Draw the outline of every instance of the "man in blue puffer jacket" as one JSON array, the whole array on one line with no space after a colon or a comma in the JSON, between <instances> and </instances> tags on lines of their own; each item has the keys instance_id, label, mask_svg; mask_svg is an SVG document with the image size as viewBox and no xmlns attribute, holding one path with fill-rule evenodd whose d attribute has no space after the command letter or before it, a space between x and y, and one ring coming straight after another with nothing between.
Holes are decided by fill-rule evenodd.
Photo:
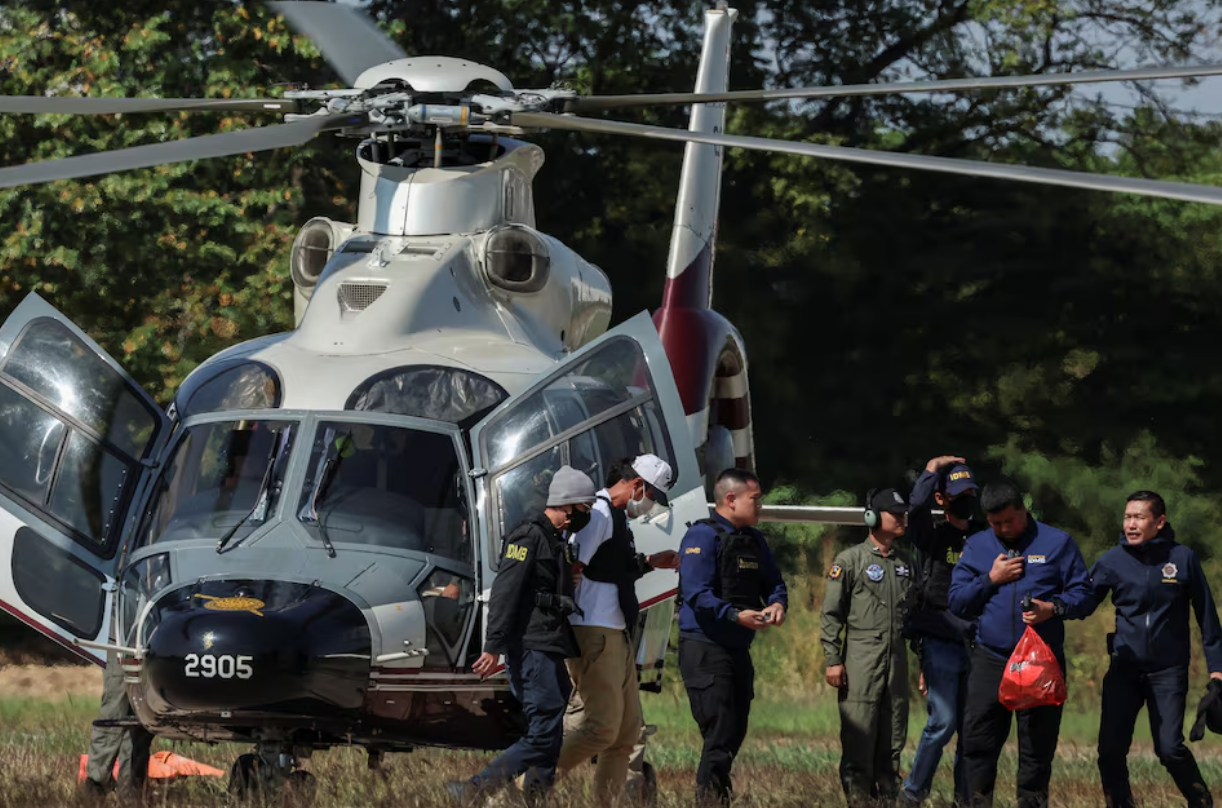
<instances>
[{"instance_id":1,"label":"man in blue puffer jacket","mask_svg":"<svg viewBox=\"0 0 1222 808\"><path fill-rule=\"evenodd\" d=\"M1028 515L1021 490L1012 481L1002 480L984 487L980 501L991 529L971 535L953 572L948 601L951 611L965 619L977 621L978 627L968 680L963 733L963 777L972 806L991 806L999 756L1010 732L1011 714L997 698L1006 663L1028 624L1034 627L1055 654L1064 671L1064 620L1084 618L1094 608L1086 565L1074 540L1067 533L1035 520ZM1018 808L1046 808L1063 707L1044 706L1017 711L1019 752L1016 791ZM1024 600L1030 597L1030 607L1024 612Z\"/></svg>"},{"instance_id":2,"label":"man in blue puffer jacket","mask_svg":"<svg viewBox=\"0 0 1222 808\"><path fill-rule=\"evenodd\" d=\"M1126 504L1120 545L1107 551L1092 568L1093 606L1099 605L1110 591L1116 614L1116 633L1108 637L1110 668L1104 679L1098 750L1098 762L1106 804L1112 808L1134 808L1126 760L1137 716L1143 706L1148 708L1156 753L1191 808L1212 806L1211 794L1183 737L1190 651L1189 606L1193 609L1201 630L1206 661L1211 677L1222 680L1222 630L1209 586L1196 554L1189 548L1177 543L1161 496L1148 490L1130 494Z\"/></svg>"}]
</instances>

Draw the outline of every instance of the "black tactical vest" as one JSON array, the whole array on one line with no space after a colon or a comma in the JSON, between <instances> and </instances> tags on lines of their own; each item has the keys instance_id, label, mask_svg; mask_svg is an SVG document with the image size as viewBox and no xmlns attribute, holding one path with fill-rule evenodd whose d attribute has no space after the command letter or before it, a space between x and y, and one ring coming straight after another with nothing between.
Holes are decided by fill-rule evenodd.
<instances>
[{"instance_id":1,"label":"black tactical vest","mask_svg":"<svg viewBox=\"0 0 1222 808\"><path fill-rule=\"evenodd\" d=\"M613 535L603 542L582 572L583 577L599 582L616 584L619 605L628 631L635 631L640 611L634 583L639 578L634 541L624 510L613 507L608 498L599 496L607 504L612 515Z\"/></svg>"},{"instance_id":2,"label":"black tactical vest","mask_svg":"<svg viewBox=\"0 0 1222 808\"><path fill-rule=\"evenodd\" d=\"M760 609L763 605L763 582L761 546L756 537L747 531L731 531L710 517L694 524L710 524L718 535L718 575L714 595L720 599L728 602L737 609Z\"/></svg>"}]
</instances>

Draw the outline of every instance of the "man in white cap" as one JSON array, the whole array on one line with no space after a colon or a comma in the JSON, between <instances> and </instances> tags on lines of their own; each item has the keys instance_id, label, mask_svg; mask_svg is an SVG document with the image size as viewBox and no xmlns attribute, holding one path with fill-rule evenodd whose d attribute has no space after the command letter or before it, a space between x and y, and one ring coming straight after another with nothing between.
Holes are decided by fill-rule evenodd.
<instances>
[{"instance_id":1,"label":"man in white cap","mask_svg":"<svg viewBox=\"0 0 1222 808\"><path fill-rule=\"evenodd\" d=\"M522 737L470 780L447 783L448 794L459 804L472 805L524 772L527 798L536 803L552 787L563 738L563 717L573 687L564 663L579 652L568 617L574 610L571 552L562 531L579 529L589 522L591 505L595 496L594 483L588 476L565 465L552 476L545 509L526 520L503 538L500 564L491 589L488 624L483 653L473 666L474 672L485 678L494 671L500 657L504 654L511 692L522 705L529 726Z\"/></svg>"},{"instance_id":2,"label":"man in white cap","mask_svg":"<svg viewBox=\"0 0 1222 808\"><path fill-rule=\"evenodd\" d=\"M669 505L667 496L673 473L670 465L655 455L647 454L615 462L609 469L606 488L598 492L588 527L575 534L576 562L573 568L582 575L575 594L580 613L569 616L582 655L569 661L569 671L583 706L579 717L565 737L557 768L560 774L596 756L595 794L600 804L610 803L623 793L628 773L629 761L642 729L634 635L640 612L634 583L653 569L678 569L679 557L673 549L649 556L636 552L627 519L643 516L657 505Z\"/></svg>"}]
</instances>

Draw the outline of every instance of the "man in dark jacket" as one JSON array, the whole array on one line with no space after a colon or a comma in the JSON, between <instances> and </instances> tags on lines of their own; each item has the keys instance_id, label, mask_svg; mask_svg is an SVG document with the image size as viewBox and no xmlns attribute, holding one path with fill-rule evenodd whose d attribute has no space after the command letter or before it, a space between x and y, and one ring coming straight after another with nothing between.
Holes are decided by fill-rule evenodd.
<instances>
[{"instance_id":1,"label":"man in dark jacket","mask_svg":"<svg viewBox=\"0 0 1222 808\"><path fill-rule=\"evenodd\" d=\"M1210 589L1199 561L1192 549L1177 543L1161 496L1151 491L1139 491L1128 496L1119 546L1108 550L1092 568L1093 606L1099 605L1110 593L1116 614L1116 632L1107 638L1111 663L1103 683L1098 761L1106 805L1110 808L1131 808L1135 805L1126 761L1136 720L1143 704L1149 711L1155 751L1191 808L1204 808L1213 804L1209 790L1183 737L1191 643L1189 621L1190 605L1200 626L1207 665L1212 679L1222 679L1222 631Z\"/></svg>"},{"instance_id":2,"label":"man in dark jacket","mask_svg":"<svg viewBox=\"0 0 1222 808\"><path fill-rule=\"evenodd\" d=\"M969 665L968 648L974 634L973 624L952 614L948 608L948 596L952 575L968 536L988 527L976 517L980 493L973 473L961 457L944 456L931 459L912 490L906 535L918 553L918 577L912 591L912 603L904 633L912 640L920 661L922 691L926 694L929 718L920 739L910 773L903 785L902 797L909 802L922 802L928 795L943 752L953 735L959 734L953 771L954 802L966 806L967 798L963 776L962 753L963 748L962 727ZM944 511L944 517L936 521L931 510L935 502Z\"/></svg>"},{"instance_id":3,"label":"man in dark jacket","mask_svg":"<svg viewBox=\"0 0 1222 808\"><path fill-rule=\"evenodd\" d=\"M765 538L755 527L759 519L762 493L757 476L741 469L727 469L718 476L714 491L716 507L713 517L692 524L680 545L679 585L682 602L679 614L679 665L694 717L704 742L696 777L698 801L728 803L731 795L730 769L747 731L755 675L749 651L757 631L783 624L787 607L787 589Z\"/></svg>"},{"instance_id":4,"label":"man in dark jacket","mask_svg":"<svg viewBox=\"0 0 1222 808\"><path fill-rule=\"evenodd\" d=\"M1022 492L1012 481L1004 480L985 486L980 501L991 529L971 536L953 572L948 605L960 618L977 620L977 639L971 660L963 730L964 780L973 806L991 806L999 756L1010 732L1011 712L999 702L999 688L1007 662L1028 624L1033 627L1054 653L1064 671L1064 619L1081 619L1092 610L1090 584L1085 563L1074 540L1067 533L1035 520L1027 512ZM1019 751L1016 790L1018 808L1046 808L1053 761L1059 735L1062 705L1017 710ZM1024 600L1030 598L1029 610L1024 611Z\"/></svg>"},{"instance_id":5,"label":"man in dark jacket","mask_svg":"<svg viewBox=\"0 0 1222 808\"><path fill-rule=\"evenodd\" d=\"M492 586L484 651L472 668L483 678L493 672L502 653L505 657L511 693L520 702L529 724L525 735L470 780L447 783L450 796L469 806L525 772L525 793L536 801L551 788L563 739L563 715L573 688L564 661L580 654L567 616L574 612L572 561L562 530L576 531L588 523L591 505L595 498L595 486L588 476L564 465L552 477L545 511L527 520L504 537L500 564Z\"/></svg>"}]
</instances>

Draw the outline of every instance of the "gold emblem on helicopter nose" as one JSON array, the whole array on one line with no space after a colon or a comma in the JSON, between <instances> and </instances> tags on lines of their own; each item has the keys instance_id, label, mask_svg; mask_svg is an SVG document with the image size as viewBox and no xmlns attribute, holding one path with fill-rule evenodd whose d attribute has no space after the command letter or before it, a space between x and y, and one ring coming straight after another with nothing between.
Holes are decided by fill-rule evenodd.
<instances>
[{"instance_id":1,"label":"gold emblem on helicopter nose","mask_svg":"<svg viewBox=\"0 0 1222 808\"><path fill-rule=\"evenodd\" d=\"M261 617L263 612L257 611L266 605L263 601L248 597L219 597L199 594L193 596L207 601L204 605L206 609L224 611L246 611Z\"/></svg>"}]
</instances>

